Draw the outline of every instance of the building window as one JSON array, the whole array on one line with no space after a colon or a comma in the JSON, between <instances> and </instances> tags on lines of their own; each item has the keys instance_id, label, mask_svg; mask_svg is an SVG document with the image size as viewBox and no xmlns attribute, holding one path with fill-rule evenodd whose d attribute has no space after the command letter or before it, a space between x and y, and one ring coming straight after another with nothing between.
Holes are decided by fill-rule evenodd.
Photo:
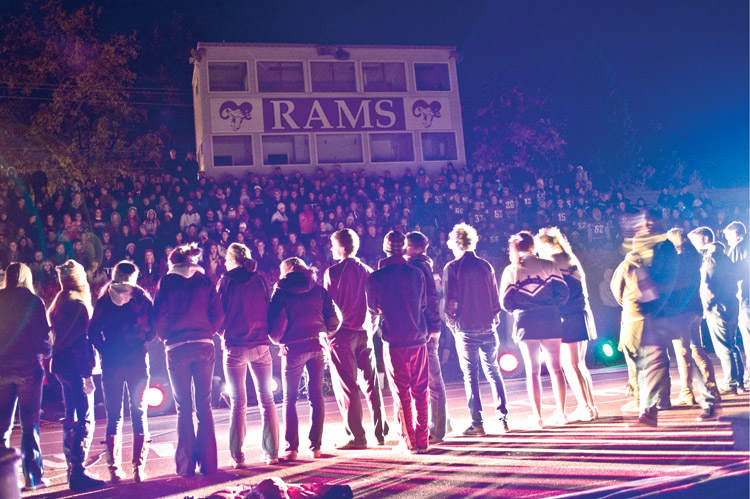
<instances>
[{"instance_id":1,"label":"building window","mask_svg":"<svg viewBox=\"0 0 750 499\"><path fill-rule=\"evenodd\" d=\"M256 65L257 71L258 88L259 92L305 92L304 83L303 64L300 62L288 62L258 61Z\"/></svg>"},{"instance_id":2,"label":"building window","mask_svg":"<svg viewBox=\"0 0 750 499\"><path fill-rule=\"evenodd\" d=\"M245 62L216 62L208 64L209 84L209 91L214 92L223 92L248 91L247 69Z\"/></svg>"},{"instance_id":3,"label":"building window","mask_svg":"<svg viewBox=\"0 0 750 499\"><path fill-rule=\"evenodd\" d=\"M414 65L415 72L416 88L419 91L450 91L450 82L448 64L438 63L418 63Z\"/></svg>"},{"instance_id":4,"label":"building window","mask_svg":"<svg viewBox=\"0 0 750 499\"><path fill-rule=\"evenodd\" d=\"M322 164L351 163L363 163L363 158L361 134L320 134L316 136L316 141L318 156L318 162Z\"/></svg>"},{"instance_id":5,"label":"building window","mask_svg":"<svg viewBox=\"0 0 750 499\"><path fill-rule=\"evenodd\" d=\"M403 63L369 63L362 63L363 88L365 92L406 92L406 86L405 67Z\"/></svg>"},{"instance_id":6,"label":"building window","mask_svg":"<svg viewBox=\"0 0 750 499\"><path fill-rule=\"evenodd\" d=\"M355 67L353 62L311 62L311 79L313 92L356 92Z\"/></svg>"},{"instance_id":7,"label":"building window","mask_svg":"<svg viewBox=\"0 0 750 499\"><path fill-rule=\"evenodd\" d=\"M262 137L263 155L263 165L310 164L309 139L307 135L268 135Z\"/></svg>"},{"instance_id":8,"label":"building window","mask_svg":"<svg viewBox=\"0 0 750 499\"><path fill-rule=\"evenodd\" d=\"M376 134L369 134L370 148L371 162L414 162L414 154L412 134L408 133L378 133Z\"/></svg>"},{"instance_id":9,"label":"building window","mask_svg":"<svg viewBox=\"0 0 750 499\"><path fill-rule=\"evenodd\" d=\"M457 150L455 133L451 132L426 132L421 135L423 154L424 161L453 161L457 160Z\"/></svg>"},{"instance_id":10,"label":"building window","mask_svg":"<svg viewBox=\"0 0 750 499\"><path fill-rule=\"evenodd\" d=\"M252 136L246 135L233 135L231 136L213 136L213 158L215 167L234 166L253 166Z\"/></svg>"}]
</instances>

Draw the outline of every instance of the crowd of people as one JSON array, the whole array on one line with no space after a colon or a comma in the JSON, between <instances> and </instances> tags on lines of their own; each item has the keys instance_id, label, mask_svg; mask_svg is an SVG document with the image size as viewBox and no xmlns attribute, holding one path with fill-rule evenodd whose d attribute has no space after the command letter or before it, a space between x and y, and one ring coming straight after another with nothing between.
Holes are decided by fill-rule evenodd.
<instances>
[{"instance_id":1,"label":"crowd of people","mask_svg":"<svg viewBox=\"0 0 750 499\"><path fill-rule=\"evenodd\" d=\"M533 427L599 418L585 357L588 341L597 337L583 269L586 259L615 267L624 244L629 251L614 273L610 288L623 310L622 342L641 424L656 425L656 411L669 405L666 342L674 339L685 400L692 396L692 373L702 380L699 396L702 420L713 417L718 398L745 390L741 356L735 344L738 324L747 350L750 303L742 270L748 261L744 225L727 219L746 215L694 197L684 188L673 198L666 189L650 212L641 198L633 204L622 194L596 191L583 168L569 166L548 180L530 178L523 172L482 168L457 170L450 164L431 179L423 169L397 178L319 169L310 177L281 173L215 182L172 158L166 173L130 176L123 172L112 182L89 180L51 189L41 171L26 177L4 171L0 184L0 243L9 317L1 336L10 347L1 354L0 388L11 414L3 413L3 444L7 446L17 398L21 411L24 482L30 490L44 485L38 429L43 359L52 355L49 370L62 385L65 405L64 442L70 488L80 490L103 485L83 468L93 434L93 373L100 363L107 420L106 457L112 483L124 479L121 462L123 385L128 387L134 436L133 478L142 482L149 434L144 394L149 382L146 344L158 337L165 345L168 372L178 415L176 470L179 475L210 474L219 467L211 406L215 332L221 336L224 368L230 402L230 451L233 467L245 467L246 372L249 365L261 411L263 461L296 460L300 444L296 404L302 371L307 370L307 394L311 407L309 450L320 458L324 422L323 371L329 359L335 395L351 440L338 446L342 450L367 448L357 377L361 370L378 445L384 445L389 431L373 350L373 333L382 338L384 367L393 396L401 447L417 454L442 441L449 429L440 347L445 327L452 332L472 422L463 435L484 436L483 410L479 390L479 366L490 382L496 416L502 431L510 431L506 394L498 363L498 324L502 310L513 316L513 339L519 346L525 364ZM280 433L272 392L271 342L281 346L285 453L279 450ZM704 316L725 377L721 386L701 368L700 317ZM540 369L544 361L552 379L557 410L547 422L542 415ZM579 405L571 415L565 412L566 379ZM713 234L727 238L727 255ZM654 223L673 229L662 238Z\"/></svg>"}]
</instances>

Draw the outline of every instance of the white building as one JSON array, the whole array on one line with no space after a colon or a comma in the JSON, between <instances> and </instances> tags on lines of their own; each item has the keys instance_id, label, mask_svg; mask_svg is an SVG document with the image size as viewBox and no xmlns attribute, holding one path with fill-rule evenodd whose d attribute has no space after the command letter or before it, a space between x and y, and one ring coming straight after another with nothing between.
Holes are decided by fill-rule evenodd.
<instances>
[{"instance_id":1,"label":"white building","mask_svg":"<svg viewBox=\"0 0 750 499\"><path fill-rule=\"evenodd\" d=\"M197 158L208 176L240 175L249 170L268 172L277 167L293 170L311 170L318 166L342 165L343 169L390 170L395 173L407 168L439 169L450 161L459 167L466 163L454 47L336 46L276 44L199 43L193 54L194 67L193 88Z\"/></svg>"}]
</instances>

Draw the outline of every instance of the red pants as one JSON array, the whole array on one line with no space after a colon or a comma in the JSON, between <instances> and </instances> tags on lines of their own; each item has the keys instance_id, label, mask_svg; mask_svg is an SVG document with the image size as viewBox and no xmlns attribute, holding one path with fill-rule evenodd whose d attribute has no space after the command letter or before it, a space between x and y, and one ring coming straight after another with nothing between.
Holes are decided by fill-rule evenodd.
<instances>
[{"instance_id":1,"label":"red pants","mask_svg":"<svg viewBox=\"0 0 750 499\"><path fill-rule=\"evenodd\" d=\"M393 397L395 414L400 427L401 436L410 449L427 449L429 436L428 425L428 412L429 402L427 349L426 345L415 347L392 349L385 342L384 349L384 362Z\"/></svg>"}]
</instances>

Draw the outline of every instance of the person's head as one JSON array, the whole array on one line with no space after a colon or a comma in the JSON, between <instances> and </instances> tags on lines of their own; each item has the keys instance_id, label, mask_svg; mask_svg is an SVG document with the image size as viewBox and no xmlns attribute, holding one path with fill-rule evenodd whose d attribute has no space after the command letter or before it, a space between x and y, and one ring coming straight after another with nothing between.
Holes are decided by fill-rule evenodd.
<instances>
[{"instance_id":1,"label":"person's head","mask_svg":"<svg viewBox=\"0 0 750 499\"><path fill-rule=\"evenodd\" d=\"M34 293L33 280L30 268L25 264L17 262L12 262L6 269L3 288L7 289L16 288L25 288Z\"/></svg>"},{"instance_id":2,"label":"person's head","mask_svg":"<svg viewBox=\"0 0 750 499\"><path fill-rule=\"evenodd\" d=\"M346 228L335 232L331 235L331 249L335 260L342 260L346 258L356 256L360 243L358 235L351 229Z\"/></svg>"},{"instance_id":3,"label":"person's head","mask_svg":"<svg viewBox=\"0 0 750 499\"><path fill-rule=\"evenodd\" d=\"M509 239L509 257L512 265L522 265L522 257L528 255L533 254L535 248L534 245L534 237L529 231L522 231L512 235Z\"/></svg>"},{"instance_id":4,"label":"person's head","mask_svg":"<svg viewBox=\"0 0 750 499\"><path fill-rule=\"evenodd\" d=\"M135 286L137 282L139 272L137 267L132 262L126 261L121 261L116 264L113 270L112 279L112 283L123 284L128 284L132 286Z\"/></svg>"},{"instance_id":5,"label":"person's head","mask_svg":"<svg viewBox=\"0 0 750 499\"><path fill-rule=\"evenodd\" d=\"M539 231L535 238L535 249L539 256L546 259L552 259L553 255L560 253L565 253L572 257L570 246L566 238L557 227L549 227Z\"/></svg>"},{"instance_id":6,"label":"person's head","mask_svg":"<svg viewBox=\"0 0 750 499\"><path fill-rule=\"evenodd\" d=\"M169 255L169 265L171 269L174 265L184 264L192 264L197 265L201 258L202 253L201 249L196 246L198 245L194 244L186 244L180 245L174 248Z\"/></svg>"},{"instance_id":7,"label":"person's head","mask_svg":"<svg viewBox=\"0 0 750 499\"><path fill-rule=\"evenodd\" d=\"M225 265L228 271L230 271L238 267L243 267L247 270L252 272L256 270L258 264L251 258L251 250L246 245L235 242L230 245L227 251Z\"/></svg>"},{"instance_id":8,"label":"person's head","mask_svg":"<svg viewBox=\"0 0 750 499\"><path fill-rule=\"evenodd\" d=\"M391 230L385 236L383 244L383 250L388 257L403 255L405 250L405 237L402 232L395 230Z\"/></svg>"},{"instance_id":9,"label":"person's head","mask_svg":"<svg viewBox=\"0 0 750 499\"><path fill-rule=\"evenodd\" d=\"M737 221L732 221L723 231L724 235L727 241L730 246L735 244L745 237L746 233L746 229L745 225L741 222Z\"/></svg>"},{"instance_id":10,"label":"person's head","mask_svg":"<svg viewBox=\"0 0 750 499\"><path fill-rule=\"evenodd\" d=\"M405 238L406 240L406 255L409 257L413 257L425 252L429 244L428 238L421 232L417 231L413 231L406 234Z\"/></svg>"},{"instance_id":11,"label":"person's head","mask_svg":"<svg viewBox=\"0 0 750 499\"><path fill-rule=\"evenodd\" d=\"M689 241L685 231L683 228L676 227L671 229L667 232L667 239L672 243L676 250L679 255L685 250L685 246Z\"/></svg>"},{"instance_id":12,"label":"person's head","mask_svg":"<svg viewBox=\"0 0 750 499\"><path fill-rule=\"evenodd\" d=\"M155 258L154 251L151 249L147 249L144 253L144 261L145 263L150 265L155 263Z\"/></svg>"},{"instance_id":13,"label":"person's head","mask_svg":"<svg viewBox=\"0 0 750 499\"><path fill-rule=\"evenodd\" d=\"M280 265L280 278L283 278L289 274L293 272L299 272L307 275L312 277L314 273L314 270L307 266L303 260L299 258L295 257L291 257L284 260Z\"/></svg>"},{"instance_id":14,"label":"person's head","mask_svg":"<svg viewBox=\"0 0 750 499\"><path fill-rule=\"evenodd\" d=\"M83 266L78 262L69 259L59 266L57 268L58 276L61 287L63 291L75 291L87 293L89 292L89 287L86 274Z\"/></svg>"},{"instance_id":15,"label":"person's head","mask_svg":"<svg viewBox=\"0 0 750 499\"><path fill-rule=\"evenodd\" d=\"M707 245L714 241L714 233L709 227L703 226L697 228L693 230L688 234L688 238L695 248L700 251Z\"/></svg>"},{"instance_id":16,"label":"person's head","mask_svg":"<svg viewBox=\"0 0 750 499\"><path fill-rule=\"evenodd\" d=\"M479 238L475 229L471 226L465 223L460 223L454 226L448 237L447 245L453 252L455 257L459 257L467 251L474 251L476 247Z\"/></svg>"}]
</instances>

